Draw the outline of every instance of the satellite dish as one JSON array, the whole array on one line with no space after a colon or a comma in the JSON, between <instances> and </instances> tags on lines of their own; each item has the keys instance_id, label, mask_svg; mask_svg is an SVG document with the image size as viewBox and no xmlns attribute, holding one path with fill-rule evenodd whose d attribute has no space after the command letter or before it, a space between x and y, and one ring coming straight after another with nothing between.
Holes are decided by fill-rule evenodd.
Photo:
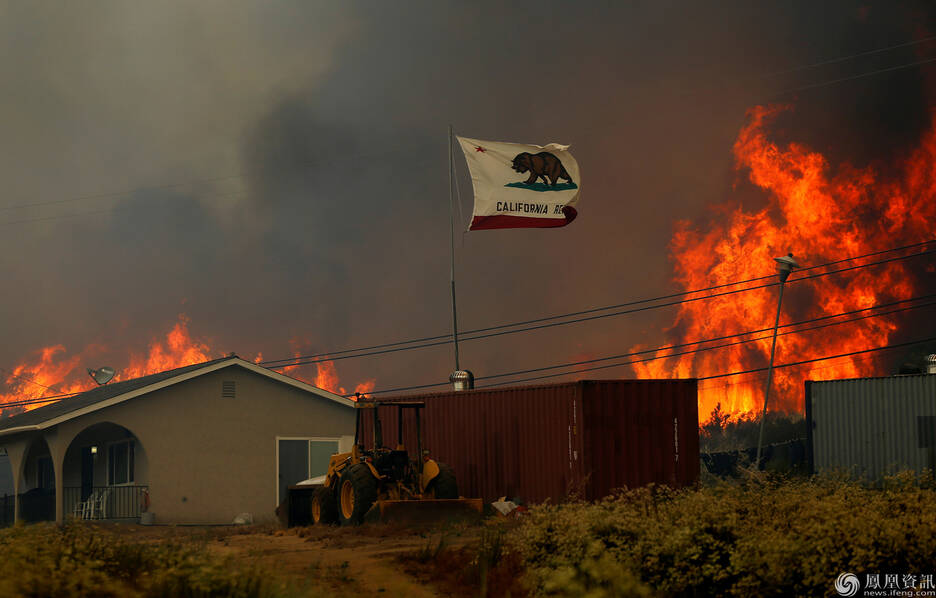
<instances>
[{"instance_id":1,"label":"satellite dish","mask_svg":"<svg viewBox=\"0 0 936 598\"><path fill-rule=\"evenodd\" d=\"M116 372L112 367L104 366L96 370L89 368L88 367L87 372L98 385L105 385L113 378Z\"/></svg>"}]
</instances>

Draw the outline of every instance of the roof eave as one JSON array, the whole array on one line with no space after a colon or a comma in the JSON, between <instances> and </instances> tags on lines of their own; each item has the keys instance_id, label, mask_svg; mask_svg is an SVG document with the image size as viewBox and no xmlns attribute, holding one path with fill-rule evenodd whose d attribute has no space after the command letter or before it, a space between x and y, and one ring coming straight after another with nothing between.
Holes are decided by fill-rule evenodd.
<instances>
[{"instance_id":1,"label":"roof eave","mask_svg":"<svg viewBox=\"0 0 936 598\"><path fill-rule=\"evenodd\" d=\"M150 384L63 414L35 424L0 430L0 437L22 432L43 430L75 418L172 385L234 365L238 365L246 369L340 404L347 407L353 408L355 403L349 399L289 377L269 369L244 360L238 357L223 361Z\"/></svg>"},{"instance_id":2,"label":"roof eave","mask_svg":"<svg viewBox=\"0 0 936 598\"><path fill-rule=\"evenodd\" d=\"M0 431L0 437L11 436L20 433L29 432L33 432L41 430L40 425L35 425L22 426L1 430Z\"/></svg>"}]
</instances>

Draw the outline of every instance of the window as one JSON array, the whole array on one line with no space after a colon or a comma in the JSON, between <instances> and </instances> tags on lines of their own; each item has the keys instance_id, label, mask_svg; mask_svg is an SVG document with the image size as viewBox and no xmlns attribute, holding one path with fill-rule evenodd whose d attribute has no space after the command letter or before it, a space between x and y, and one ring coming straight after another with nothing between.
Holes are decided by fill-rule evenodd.
<instances>
[{"instance_id":1,"label":"window","mask_svg":"<svg viewBox=\"0 0 936 598\"><path fill-rule=\"evenodd\" d=\"M283 438L277 438L277 471L278 481L277 502L281 501L285 496L289 486L310 478L324 475L327 471L329 461L331 456L338 452L339 444L337 439Z\"/></svg>"},{"instance_id":2,"label":"window","mask_svg":"<svg viewBox=\"0 0 936 598\"><path fill-rule=\"evenodd\" d=\"M134 444L132 440L128 440L111 444L108 448L108 485L115 485L131 483L134 481Z\"/></svg>"},{"instance_id":3,"label":"window","mask_svg":"<svg viewBox=\"0 0 936 598\"><path fill-rule=\"evenodd\" d=\"M51 457L41 457L37 459L37 488L44 489L54 489L54 472Z\"/></svg>"}]
</instances>

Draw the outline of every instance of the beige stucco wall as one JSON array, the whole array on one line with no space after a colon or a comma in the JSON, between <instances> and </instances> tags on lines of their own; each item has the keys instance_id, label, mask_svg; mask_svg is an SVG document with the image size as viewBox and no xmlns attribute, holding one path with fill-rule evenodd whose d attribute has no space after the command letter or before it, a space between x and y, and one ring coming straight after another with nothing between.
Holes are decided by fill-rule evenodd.
<instances>
[{"instance_id":1,"label":"beige stucco wall","mask_svg":"<svg viewBox=\"0 0 936 598\"><path fill-rule=\"evenodd\" d=\"M149 485L150 507L158 523L230 523L239 513L250 512L256 522L274 520L277 487L276 437L319 437L336 438L354 434L355 409L262 376L237 366L232 366L60 423L54 433L52 452L65 459L64 476L57 471L57 487L80 484L78 447L87 443L88 435L77 436L95 424L107 422L124 427L137 438L136 483ZM222 398L222 381L235 381L236 398ZM105 481L104 464L95 462L95 485Z\"/></svg>"}]
</instances>

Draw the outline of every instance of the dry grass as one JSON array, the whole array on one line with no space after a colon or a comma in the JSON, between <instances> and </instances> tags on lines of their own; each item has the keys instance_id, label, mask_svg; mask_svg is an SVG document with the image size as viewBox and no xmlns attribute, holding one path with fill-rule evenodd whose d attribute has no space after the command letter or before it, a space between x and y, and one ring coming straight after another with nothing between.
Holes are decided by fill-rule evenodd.
<instances>
[{"instance_id":1,"label":"dry grass","mask_svg":"<svg viewBox=\"0 0 936 598\"><path fill-rule=\"evenodd\" d=\"M179 542L167 538L158 543L131 540L84 525L72 523L59 527L50 524L22 525L0 531L0 551L5 556L0 561L0 597L44 596L95 597L186 597L277 598L295 595L290 588L266 576L258 569L239 565L209 554L200 540Z\"/></svg>"}]
</instances>

